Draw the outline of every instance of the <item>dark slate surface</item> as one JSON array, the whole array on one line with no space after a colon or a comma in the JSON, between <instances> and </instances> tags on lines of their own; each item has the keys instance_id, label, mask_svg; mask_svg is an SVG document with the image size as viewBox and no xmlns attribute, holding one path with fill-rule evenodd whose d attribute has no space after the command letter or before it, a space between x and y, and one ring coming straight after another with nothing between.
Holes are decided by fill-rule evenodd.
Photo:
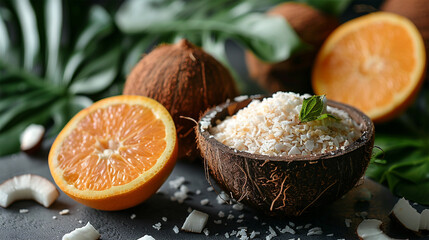
<instances>
[{"instance_id":1,"label":"dark slate surface","mask_svg":"<svg viewBox=\"0 0 429 240\"><path fill-rule=\"evenodd\" d=\"M84 225L89 221L101 234L103 239L137 239L148 233L156 239L225 239L224 234L245 226L250 234L253 230L261 232L258 239L265 239L269 226L273 227L279 235L276 239L288 239L292 238L311 239L358 239L355 230L362 219L355 214L364 211L368 211L368 218L376 218L383 221L385 230L393 237L414 239L418 237L404 231L389 219L388 214L397 200L386 188L368 179L363 184L349 192L346 196L316 213L299 218L270 218L246 208L241 211L233 210L230 205L219 205L216 200L216 192L206 190L210 185L205 179L203 166L199 163L178 162L173 172L158 194L136 207L121 211L109 212L92 209L76 202L61 192L60 196L50 208L46 208L32 201L22 201L16 202L6 209L0 207L0 239L60 239L64 234ZM45 146L43 150L35 157L31 157L24 154L18 154L0 158L0 182L17 175L28 173L41 175L53 181L48 169L47 156L49 146ZM182 232L175 234L172 229L176 224L180 229L188 213L188 207L208 213L210 217L207 226L210 232L210 236ZM170 198L176 190L169 187L168 181L175 179L183 175L187 180L186 185L193 194L183 203L172 202ZM283 228L292 221L297 226L311 223L313 227L321 227L324 235L307 237L308 229L297 230L295 235L287 234L280 234L276 227ZM357 200L359 194L365 187L373 194L373 198L368 202L361 202ZM236 217L230 221L223 217L221 225L215 224L214 220L222 219L217 216L219 211L232 214ZM210 200L210 204L206 206L201 206L200 201L206 198ZM58 215L62 209L70 209L70 215ZM155 230L152 226L158 222L162 223L161 230ZM352 219L351 227L347 228L345 224L345 218ZM243 223L237 223L238 216L244 214ZM29 213L19 213L19 209L28 209ZM197 189L202 190L200 195L195 194ZM162 217L167 217L167 222L162 221ZM416 204L420 211L424 208ZM136 214L136 218L131 219L132 214ZM333 232L333 237L325 236ZM229 239L237 239L235 236Z\"/></svg>"}]
</instances>

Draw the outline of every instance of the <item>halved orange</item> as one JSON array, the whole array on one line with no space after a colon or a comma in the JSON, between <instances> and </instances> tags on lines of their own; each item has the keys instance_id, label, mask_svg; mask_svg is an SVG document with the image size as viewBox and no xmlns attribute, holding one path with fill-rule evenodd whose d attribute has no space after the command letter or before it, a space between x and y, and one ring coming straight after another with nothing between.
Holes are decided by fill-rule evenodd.
<instances>
[{"instance_id":1,"label":"halved orange","mask_svg":"<svg viewBox=\"0 0 429 240\"><path fill-rule=\"evenodd\" d=\"M62 191L75 200L90 207L103 210L119 210L135 206L148 198L156 192L171 172L177 159L177 145L175 125L168 111L159 103L147 97L122 95L104 99L95 103L80 112L70 120L57 137L49 152L49 165L51 173L56 183Z\"/></svg>"},{"instance_id":2,"label":"halved orange","mask_svg":"<svg viewBox=\"0 0 429 240\"><path fill-rule=\"evenodd\" d=\"M314 92L319 95L326 94L327 98L352 105L363 111L375 122L382 122L397 116L411 104L423 83L425 72L425 50L422 37L412 22L401 16L391 13L379 12L360 17L344 23L333 32L324 43L317 57L312 75L312 84Z\"/></svg>"}]
</instances>

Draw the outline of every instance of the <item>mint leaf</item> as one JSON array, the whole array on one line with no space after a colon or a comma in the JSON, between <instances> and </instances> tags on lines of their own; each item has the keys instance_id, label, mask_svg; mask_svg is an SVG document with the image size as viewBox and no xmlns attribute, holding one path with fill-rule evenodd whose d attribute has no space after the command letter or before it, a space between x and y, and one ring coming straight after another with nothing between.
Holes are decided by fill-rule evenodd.
<instances>
[{"instance_id":1,"label":"mint leaf","mask_svg":"<svg viewBox=\"0 0 429 240\"><path fill-rule=\"evenodd\" d=\"M332 118L336 120L340 120L340 119L328 113L325 113L326 105L326 99L325 95L315 95L311 97L304 99L301 111L299 117L300 122L307 122L317 120L322 120L328 118Z\"/></svg>"}]
</instances>

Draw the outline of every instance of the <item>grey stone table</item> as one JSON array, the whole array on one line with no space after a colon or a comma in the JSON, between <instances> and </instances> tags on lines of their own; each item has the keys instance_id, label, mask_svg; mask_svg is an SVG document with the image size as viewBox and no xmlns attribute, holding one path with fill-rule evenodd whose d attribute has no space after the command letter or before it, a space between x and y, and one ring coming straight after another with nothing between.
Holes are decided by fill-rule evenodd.
<instances>
[{"instance_id":1,"label":"grey stone table","mask_svg":"<svg viewBox=\"0 0 429 240\"><path fill-rule=\"evenodd\" d=\"M270 218L246 208L240 211L233 209L229 204L218 204L215 191L210 191L210 186L205 177L201 163L178 162L170 177L157 193L145 202L133 208L121 211L108 212L92 209L76 202L61 192L60 196L50 208L46 208L32 201L22 201L16 202L6 209L0 207L0 239L60 239L65 234L79 227L83 226L89 221L101 234L101 239L125 239L130 240L137 239L147 234L152 236L156 239L226 239L225 232L229 235L241 227L247 227L248 237L252 231L260 232L256 239L265 239L269 234L269 227L275 230L278 236L272 239L358 239L356 232L357 225L362 221L362 217L367 213L367 218L376 218L383 221L384 229L391 237L415 239L420 238L407 232L390 220L388 214L398 199L390 193L388 189L366 178L364 183L347 194L341 199L313 214L298 218ZM48 145L35 156L30 157L22 153L0 158L0 182L17 175L28 173L36 174L47 178L52 181L49 171L47 161ZM190 209L196 209L209 214L209 220L206 226L209 231L209 235L188 233L180 231L177 235L173 230L174 226L181 227ZM176 190L172 188L167 183L183 175L186 179L185 185L190 189L189 198L182 203L170 200ZM369 202L357 201L360 193L369 190L373 196ZM308 230L315 227L320 227L324 233L320 235L307 236ZM284 229L288 225L297 231L294 235L287 233L282 234L279 230ZM60 210L69 209L70 213L66 215L59 215ZM209 205L200 205L203 199L209 199ZM157 230L152 226L161 222L161 229ZM226 216L221 218L217 215L222 210ZM345 223L346 219L350 219L351 223L348 228ZM28 209L28 213L20 213L19 209ZM416 205L414 205L420 211L425 207ZM229 214L235 217L227 220ZM235 235L229 239L238 239ZM202 193L197 195L197 189ZM419 239L429 239L424 236Z\"/></svg>"}]
</instances>

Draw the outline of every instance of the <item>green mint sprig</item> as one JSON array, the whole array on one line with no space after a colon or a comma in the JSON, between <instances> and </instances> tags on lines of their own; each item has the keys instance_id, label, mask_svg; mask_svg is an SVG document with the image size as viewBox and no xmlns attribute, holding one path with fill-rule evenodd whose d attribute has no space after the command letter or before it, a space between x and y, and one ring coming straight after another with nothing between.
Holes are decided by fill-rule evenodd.
<instances>
[{"instance_id":1,"label":"green mint sprig","mask_svg":"<svg viewBox=\"0 0 429 240\"><path fill-rule=\"evenodd\" d=\"M339 121L341 119L331 114L325 112L326 104L326 99L325 95L315 95L311 97L304 99L301 111L299 117L300 122L307 122L317 120L321 120L327 118L332 118Z\"/></svg>"}]
</instances>

